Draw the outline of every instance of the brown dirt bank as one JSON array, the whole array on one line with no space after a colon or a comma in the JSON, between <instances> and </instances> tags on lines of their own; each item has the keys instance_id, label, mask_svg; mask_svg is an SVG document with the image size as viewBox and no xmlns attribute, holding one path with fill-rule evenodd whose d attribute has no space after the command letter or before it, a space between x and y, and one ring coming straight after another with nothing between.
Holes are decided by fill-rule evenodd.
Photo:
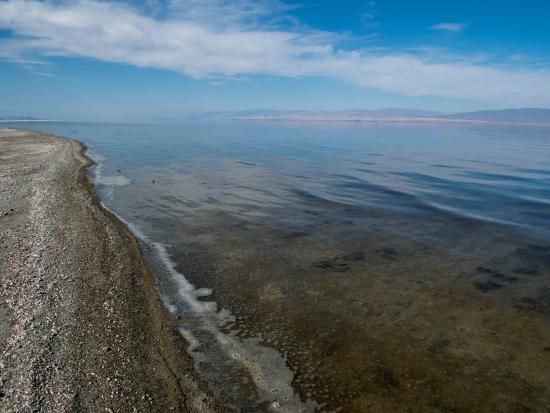
<instances>
[{"instance_id":1,"label":"brown dirt bank","mask_svg":"<svg viewBox=\"0 0 550 413\"><path fill-rule=\"evenodd\" d=\"M0 337L0 411L84 412L175 411L195 412L219 409L200 381L193 377L192 362L185 351L185 343L177 332L156 291L154 279L146 264L136 241L125 226L99 205L84 171L92 162L83 155L84 147L80 143L46 134L0 128L0 313L5 313L8 326Z\"/></svg>"}]
</instances>

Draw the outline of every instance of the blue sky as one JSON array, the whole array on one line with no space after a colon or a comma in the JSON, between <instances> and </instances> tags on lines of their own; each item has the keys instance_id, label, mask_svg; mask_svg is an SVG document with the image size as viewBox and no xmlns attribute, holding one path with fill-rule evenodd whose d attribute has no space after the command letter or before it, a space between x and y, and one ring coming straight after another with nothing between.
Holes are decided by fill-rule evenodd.
<instances>
[{"instance_id":1,"label":"blue sky","mask_svg":"<svg viewBox=\"0 0 550 413\"><path fill-rule=\"evenodd\" d=\"M0 0L0 115L23 115L76 120L142 121L181 116L190 112L266 109L285 110L336 110L399 107L456 111L512 107L550 107L550 2L538 0L515 1L473 0L452 1L418 0L337 1L319 0L298 2L274 0L157 0L119 2L90 0L72 1L44 1Z\"/></svg>"}]
</instances>

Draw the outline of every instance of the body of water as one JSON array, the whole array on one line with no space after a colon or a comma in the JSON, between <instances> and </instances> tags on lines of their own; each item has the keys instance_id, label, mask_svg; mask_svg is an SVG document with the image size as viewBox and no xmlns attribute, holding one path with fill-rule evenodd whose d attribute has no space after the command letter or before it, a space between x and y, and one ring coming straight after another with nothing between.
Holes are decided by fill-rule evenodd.
<instances>
[{"instance_id":1,"label":"body of water","mask_svg":"<svg viewBox=\"0 0 550 413\"><path fill-rule=\"evenodd\" d=\"M176 317L200 372L231 411L410 411L414 412L479 411L548 411L550 400L550 127L468 124L327 123L219 121L166 125L129 125L51 122L18 123L9 126L44 131L80 140L88 145L90 154L99 164L90 171L102 202L128 224L141 241L165 301Z\"/></svg>"}]
</instances>

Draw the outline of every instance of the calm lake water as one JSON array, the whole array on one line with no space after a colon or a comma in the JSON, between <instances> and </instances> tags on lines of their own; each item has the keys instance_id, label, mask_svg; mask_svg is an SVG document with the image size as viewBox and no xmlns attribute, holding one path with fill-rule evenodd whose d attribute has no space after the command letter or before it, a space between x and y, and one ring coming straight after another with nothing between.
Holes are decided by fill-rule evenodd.
<instances>
[{"instance_id":1,"label":"calm lake water","mask_svg":"<svg viewBox=\"0 0 550 413\"><path fill-rule=\"evenodd\" d=\"M455 124L328 123L221 121L165 125L129 125L78 123L18 123L9 126L45 131L83 141L98 164L90 172L103 203L126 222L138 237L158 278L159 288L169 308L176 316L199 370L227 405L228 411L502 411L550 411L550 389L550 127Z\"/></svg>"}]
</instances>

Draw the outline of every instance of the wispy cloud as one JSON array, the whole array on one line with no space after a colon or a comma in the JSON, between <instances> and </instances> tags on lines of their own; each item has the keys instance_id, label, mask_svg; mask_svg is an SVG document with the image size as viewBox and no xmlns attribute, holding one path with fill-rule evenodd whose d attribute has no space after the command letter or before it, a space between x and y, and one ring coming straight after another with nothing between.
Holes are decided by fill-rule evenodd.
<instances>
[{"instance_id":1,"label":"wispy cloud","mask_svg":"<svg viewBox=\"0 0 550 413\"><path fill-rule=\"evenodd\" d=\"M266 2L258 9L255 2L244 0L240 2L226 2L229 7L237 7L237 16L218 26L211 14L218 12L210 7L195 10L151 16L127 4L104 1L82 0L76 2L8 0L0 2L0 28L11 32L13 36L0 40L0 57L4 59L38 61L54 56L81 57L133 65L140 67L173 70L198 79L218 80L226 78L261 75L272 75L289 77L324 76L336 78L362 86L411 96L430 95L454 98L464 98L509 105L550 106L550 71L541 69L501 67L457 57L451 60L445 55L378 49L344 50L338 47L339 34L298 28L284 30L262 25L262 20L275 13L270 7L284 7L283 3ZM223 0L208 0L208 4L223 4ZM187 4L200 3L195 0L180 0Z\"/></svg>"},{"instance_id":2,"label":"wispy cloud","mask_svg":"<svg viewBox=\"0 0 550 413\"><path fill-rule=\"evenodd\" d=\"M230 24L242 26L258 26L267 22L280 19L284 13L297 7L282 2L278 0L169 0L166 7L172 16L204 24L214 24L217 26Z\"/></svg>"},{"instance_id":3,"label":"wispy cloud","mask_svg":"<svg viewBox=\"0 0 550 413\"><path fill-rule=\"evenodd\" d=\"M430 27L430 29L434 30L452 32L459 32L464 30L467 25L467 23L456 23L444 22L446 23L442 23L436 24Z\"/></svg>"},{"instance_id":4,"label":"wispy cloud","mask_svg":"<svg viewBox=\"0 0 550 413\"><path fill-rule=\"evenodd\" d=\"M55 75L50 73L45 72L41 72L33 71L35 72L30 72L33 74L46 77L55 77Z\"/></svg>"}]
</instances>

